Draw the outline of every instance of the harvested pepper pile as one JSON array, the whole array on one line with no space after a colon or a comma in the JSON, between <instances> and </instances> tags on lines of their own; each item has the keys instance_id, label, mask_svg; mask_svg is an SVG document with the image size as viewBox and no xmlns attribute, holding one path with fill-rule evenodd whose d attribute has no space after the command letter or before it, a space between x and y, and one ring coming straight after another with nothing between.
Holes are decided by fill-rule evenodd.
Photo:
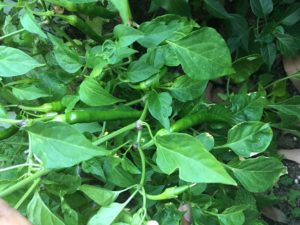
<instances>
[{"instance_id":1,"label":"harvested pepper pile","mask_svg":"<svg viewBox=\"0 0 300 225\"><path fill-rule=\"evenodd\" d=\"M287 62L296 55L300 47L299 20L300 5L296 1L258 0L243 1L153 0L130 1L126 0L51 0L14 1L0 2L1 37L0 63L0 196L31 221L33 225L197 225L267 225L264 215L279 201L274 201L272 188L287 171L278 152L278 138L285 135L300 136L300 96L289 79L293 77L293 82L300 77L299 71L289 72L289 77L284 73L282 58Z\"/></svg>"}]
</instances>

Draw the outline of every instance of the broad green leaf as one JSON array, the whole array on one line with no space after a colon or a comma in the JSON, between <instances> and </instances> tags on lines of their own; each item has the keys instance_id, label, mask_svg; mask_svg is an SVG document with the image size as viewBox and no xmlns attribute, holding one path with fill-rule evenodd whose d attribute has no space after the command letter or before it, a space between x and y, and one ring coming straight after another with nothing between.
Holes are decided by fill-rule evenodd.
<instances>
[{"instance_id":1,"label":"broad green leaf","mask_svg":"<svg viewBox=\"0 0 300 225\"><path fill-rule=\"evenodd\" d=\"M168 13L175 14L183 16L190 17L190 8L188 2L185 0L153 0L151 3L156 5L166 10Z\"/></svg>"},{"instance_id":2,"label":"broad green leaf","mask_svg":"<svg viewBox=\"0 0 300 225\"><path fill-rule=\"evenodd\" d=\"M31 57L22 51L18 49L4 46L0 46L0 77L10 77L22 75L27 73L33 69L39 67L44 65L42 64L41 64ZM16 67L16 62L18 63Z\"/></svg>"},{"instance_id":3,"label":"broad green leaf","mask_svg":"<svg viewBox=\"0 0 300 225\"><path fill-rule=\"evenodd\" d=\"M111 225L118 216L123 210L126 206L131 200L134 196L136 194L132 194L124 203L113 203L108 206L105 206L101 208L100 209L88 222L87 225Z\"/></svg>"},{"instance_id":4,"label":"broad green leaf","mask_svg":"<svg viewBox=\"0 0 300 225\"><path fill-rule=\"evenodd\" d=\"M89 173L98 177L103 178L101 179L105 180L105 177L104 172L102 168L101 162L97 159L95 158L93 158L87 161L84 161L82 164L82 169L85 173Z\"/></svg>"},{"instance_id":5,"label":"broad green leaf","mask_svg":"<svg viewBox=\"0 0 300 225\"><path fill-rule=\"evenodd\" d=\"M103 165L103 168L107 183L113 184L122 187L126 188L135 184L138 183L139 176L134 176L126 171L122 166L122 160L118 157L105 157Z\"/></svg>"},{"instance_id":6,"label":"broad green leaf","mask_svg":"<svg viewBox=\"0 0 300 225\"><path fill-rule=\"evenodd\" d=\"M282 163L276 158L268 157L261 156L261 157L250 159L243 160L238 162L232 163L228 165L232 171L234 175L239 181L245 189L251 192L263 192L267 190L273 186L280 176L286 173L286 169Z\"/></svg>"},{"instance_id":7,"label":"broad green leaf","mask_svg":"<svg viewBox=\"0 0 300 225\"><path fill-rule=\"evenodd\" d=\"M100 1L98 0L67 0L67 1L75 3L88 3Z\"/></svg>"},{"instance_id":8,"label":"broad green leaf","mask_svg":"<svg viewBox=\"0 0 300 225\"><path fill-rule=\"evenodd\" d=\"M79 96L81 101L90 106L97 106L112 105L118 102L123 101L113 96L109 93L103 88L101 86L95 79L91 78L86 78L81 84L79 90Z\"/></svg>"},{"instance_id":9,"label":"broad green leaf","mask_svg":"<svg viewBox=\"0 0 300 225\"><path fill-rule=\"evenodd\" d=\"M155 214L153 219L154 219L159 222L159 225L180 225L182 220L182 218L184 213L179 211L177 206L173 203L168 203L166 204L158 205L158 209L156 214ZM155 225L155 223L152 224Z\"/></svg>"},{"instance_id":10,"label":"broad green leaf","mask_svg":"<svg viewBox=\"0 0 300 225\"><path fill-rule=\"evenodd\" d=\"M248 22L245 18L245 17L239 14L231 14L231 18L224 22L228 22L229 25L227 29L228 34L230 34L230 37L229 37L227 42L231 51L232 52L236 50L241 46L247 51L248 51L249 37L249 30Z\"/></svg>"},{"instance_id":11,"label":"broad green leaf","mask_svg":"<svg viewBox=\"0 0 300 225\"><path fill-rule=\"evenodd\" d=\"M273 11L273 1L271 0L250 0L250 4L252 11L256 16L261 18L265 17Z\"/></svg>"},{"instance_id":12,"label":"broad green leaf","mask_svg":"<svg viewBox=\"0 0 300 225\"><path fill-rule=\"evenodd\" d=\"M159 69L158 69L152 65L144 61L143 58L142 58L137 61L131 63L126 73L127 73L127 77L130 82L138 82L143 81L147 79L153 75L159 72Z\"/></svg>"},{"instance_id":13,"label":"broad green leaf","mask_svg":"<svg viewBox=\"0 0 300 225\"><path fill-rule=\"evenodd\" d=\"M290 57L295 56L300 48L300 39L288 34L277 33L275 36L276 36L277 42L277 47L280 52L282 55Z\"/></svg>"},{"instance_id":14,"label":"broad green leaf","mask_svg":"<svg viewBox=\"0 0 300 225\"><path fill-rule=\"evenodd\" d=\"M281 19L281 23L284 25L289 26L291 26L297 23L300 19L300 3L293 3L295 4L291 4L290 6L283 15Z\"/></svg>"},{"instance_id":15,"label":"broad green leaf","mask_svg":"<svg viewBox=\"0 0 300 225\"><path fill-rule=\"evenodd\" d=\"M124 24L129 25L131 24L131 12L129 2L129 0L121 0L123 1L115 0L109 0L114 6L118 11L121 17Z\"/></svg>"},{"instance_id":16,"label":"broad green leaf","mask_svg":"<svg viewBox=\"0 0 300 225\"><path fill-rule=\"evenodd\" d=\"M206 150L210 151L214 146L214 138L210 133L204 132L205 133L201 133L196 136L197 139L202 143Z\"/></svg>"},{"instance_id":17,"label":"broad green leaf","mask_svg":"<svg viewBox=\"0 0 300 225\"><path fill-rule=\"evenodd\" d=\"M140 25L139 30L144 33L145 37L138 40L138 44L139 43L146 48L155 47L161 43L166 40L176 40L184 36L192 31L193 27L197 26L194 21L190 20L186 18L175 15L163 15L152 20L148 22L145 22Z\"/></svg>"},{"instance_id":18,"label":"broad green leaf","mask_svg":"<svg viewBox=\"0 0 300 225\"><path fill-rule=\"evenodd\" d=\"M273 43L269 43L267 44L262 46L260 50L262 57L264 61L267 65L269 69L270 70L275 60L276 56L276 45Z\"/></svg>"},{"instance_id":19,"label":"broad green leaf","mask_svg":"<svg viewBox=\"0 0 300 225\"><path fill-rule=\"evenodd\" d=\"M277 110L279 112L287 115L294 116L296 116L300 121L300 96L295 96L291 98L281 102L279 102L275 104L270 104L267 106Z\"/></svg>"},{"instance_id":20,"label":"broad green leaf","mask_svg":"<svg viewBox=\"0 0 300 225\"><path fill-rule=\"evenodd\" d=\"M233 65L232 65L235 71L235 73L230 76L234 81L238 83L246 81L249 77L259 69L263 62L261 56L257 54L253 54L253 55L246 56L238 59L234 62L233 61Z\"/></svg>"},{"instance_id":21,"label":"broad green leaf","mask_svg":"<svg viewBox=\"0 0 300 225\"><path fill-rule=\"evenodd\" d=\"M137 52L137 51L133 49L126 46L121 46L118 42L114 42L110 40L108 40L104 42L102 46L102 50L105 55L105 57L108 61L109 64L115 64L119 62L123 59L128 57Z\"/></svg>"},{"instance_id":22,"label":"broad green leaf","mask_svg":"<svg viewBox=\"0 0 300 225\"><path fill-rule=\"evenodd\" d=\"M233 114L233 118L235 122L240 123L238 122L251 121L258 121L262 118L263 111L265 104L266 99L258 94L259 93L253 92L255 93L240 94L234 95L230 98L231 106L230 108Z\"/></svg>"},{"instance_id":23,"label":"broad green leaf","mask_svg":"<svg viewBox=\"0 0 300 225\"><path fill-rule=\"evenodd\" d=\"M164 128L169 129L170 125L169 117L172 113L172 105L171 107L172 102L172 98L170 94L166 92L158 93L157 93L153 91L149 94L148 101L149 102L148 107L149 111L153 117L159 121L163 126Z\"/></svg>"},{"instance_id":24,"label":"broad green leaf","mask_svg":"<svg viewBox=\"0 0 300 225\"><path fill-rule=\"evenodd\" d=\"M218 218L220 225L243 225L245 221L245 217L243 211L248 207L246 206L243 205L239 206L233 206L224 210L222 213L216 213L208 212L209 214L214 216Z\"/></svg>"},{"instance_id":25,"label":"broad green leaf","mask_svg":"<svg viewBox=\"0 0 300 225\"><path fill-rule=\"evenodd\" d=\"M20 86L16 87L16 86L12 88L12 93L20 100L34 100L42 97L46 97L50 96L48 93L41 89L36 87L35 85L30 85L28 86Z\"/></svg>"},{"instance_id":26,"label":"broad green leaf","mask_svg":"<svg viewBox=\"0 0 300 225\"><path fill-rule=\"evenodd\" d=\"M64 220L67 225L78 225L79 217L79 213L75 210L70 207L66 202L62 202L61 206L63 215L64 216Z\"/></svg>"},{"instance_id":27,"label":"broad green leaf","mask_svg":"<svg viewBox=\"0 0 300 225\"><path fill-rule=\"evenodd\" d=\"M29 135L30 150L42 161L45 168L53 169L56 168L65 168L70 167L77 164L81 162L92 158L96 156L101 156L108 155L108 152L104 149L93 145L78 131L70 125L64 123L58 122L49 122L45 123L35 123L34 125L27 128L26 129Z\"/></svg>"},{"instance_id":28,"label":"broad green leaf","mask_svg":"<svg viewBox=\"0 0 300 225\"><path fill-rule=\"evenodd\" d=\"M7 118L7 113L5 109L1 103L0 105L0 118Z\"/></svg>"},{"instance_id":29,"label":"broad green leaf","mask_svg":"<svg viewBox=\"0 0 300 225\"><path fill-rule=\"evenodd\" d=\"M193 100L200 97L203 93L206 87L207 83L206 81L193 80L187 76L180 76L174 81L172 85L169 89L171 93L174 97L180 101L184 102Z\"/></svg>"},{"instance_id":30,"label":"broad green leaf","mask_svg":"<svg viewBox=\"0 0 300 225\"><path fill-rule=\"evenodd\" d=\"M35 19L32 13L27 9L25 9L23 15L21 17L20 21L22 25L25 29L27 31L31 33L33 33L39 35L41 37L46 39L47 37L45 33L44 33L40 27L40 26Z\"/></svg>"},{"instance_id":31,"label":"broad green leaf","mask_svg":"<svg viewBox=\"0 0 300 225\"><path fill-rule=\"evenodd\" d=\"M114 34L117 39L120 46L123 47L131 45L131 44L144 36L143 32L140 31L131 27L121 24L114 27Z\"/></svg>"},{"instance_id":32,"label":"broad green leaf","mask_svg":"<svg viewBox=\"0 0 300 225\"><path fill-rule=\"evenodd\" d=\"M234 126L229 130L228 135L227 143L221 147L227 147L232 149L237 155L245 157L249 157L265 151L270 144L273 136L272 130L269 124L258 121L249 121L243 122L238 124Z\"/></svg>"},{"instance_id":33,"label":"broad green leaf","mask_svg":"<svg viewBox=\"0 0 300 225\"><path fill-rule=\"evenodd\" d=\"M205 27L193 32L185 37L175 42L169 41L168 42L176 53L185 73L192 78L196 80L208 80L217 78L225 75L232 74L233 70L231 67L231 58L229 50L224 40L213 28Z\"/></svg>"},{"instance_id":34,"label":"broad green leaf","mask_svg":"<svg viewBox=\"0 0 300 225\"><path fill-rule=\"evenodd\" d=\"M57 196L62 197L68 194L72 194L75 193L80 186L81 184L81 178L74 167L69 169L64 172L57 172L53 171L47 175L47 176L43 181L43 183L48 192Z\"/></svg>"},{"instance_id":35,"label":"broad green leaf","mask_svg":"<svg viewBox=\"0 0 300 225\"><path fill-rule=\"evenodd\" d=\"M79 54L67 46L62 40L51 34L47 34L52 43L54 47L53 53L54 51L55 58L59 66L64 70L69 73L74 73L78 71L82 66L82 63L81 63Z\"/></svg>"},{"instance_id":36,"label":"broad green leaf","mask_svg":"<svg viewBox=\"0 0 300 225\"><path fill-rule=\"evenodd\" d=\"M225 9L220 0L204 0L205 4L205 7L208 12L212 15L218 18L224 19L228 19L232 17L231 16Z\"/></svg>"},{"instance_id":37,"label":"broad green leaf","mask_svg":"<svg viewBox=\"0 0 300 225\"><path fill-rule=\"evenodd\" d=\"M38 192L35 192L34 196L33 197L29 203L27 207L27 215L29 220L35 225L46 225L44 224L51 225L65 225L57 216L53 214L50 210L45 204L41 198Z\"/></svg>"},{"instance_id":38,"label":"broad green leaf","mask_svg":"<svg viewBox=\"0 0 300 225\"><path fill-rule=\"evenodd\" d=\"M85 184L85 185L80 186L79 190L81 191L100 206L107 206L114 202L119 195L120 192L114 191L108 190L110 189L106 189L99 187Z\"/></svg>"},{"instance_id":39,"label":"broad green leaf","mask_svg":"<svg viewBox=\"0 0 300 225\"><path fill-rule=\"evenodd\" d=\"M157 157L156 161L158 166L164 173L169 174L173 173L177 169L179 169L179 175L180 179L188 182L207 183L219 183L235 185L236 183L228 174L220 162L215 159L213 155L209 153L197 139L187 134L174 133L156 137L156 141L155 141L157 148Z\"/></svg>"}]
</instances>

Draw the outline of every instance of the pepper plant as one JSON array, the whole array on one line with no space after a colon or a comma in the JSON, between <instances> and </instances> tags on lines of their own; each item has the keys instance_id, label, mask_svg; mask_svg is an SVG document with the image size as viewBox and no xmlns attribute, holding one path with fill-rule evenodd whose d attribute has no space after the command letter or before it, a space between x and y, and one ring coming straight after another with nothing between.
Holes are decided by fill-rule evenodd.
<instances>
[{"instance_id":1,"label":"pepper plant","mask_svg":"<svg viewBox=\"0 0 300 225\"><path fill-rule=\"evenodd\" d=\"M149 10L144 12L147 19L142 20L137 9L140 3L117 0L42 0L20 1L1 1L0 92L0 162L0 196L29 218L33 225L144 225L154 220L163 225L179 225L185 221L197 225L219 224L224 225L266 225L259 211L268 204L261 199L267 199L269 192L286 169L276 151L276 138L283 132L299 136L299 107L300 97L286 92L280 94L288 78L274 76L270 73L276 54L275 44L267 31L269 26L273 27L267 16L276 9L272 1L250 0L251 6L244 0L244 13L250 13L249 20L256 21L260 31L256 30L256 38L261 44L261 48L247 46L251 29L241 32L244 21L241 15L227 12L224 8L229 2L213 1L152 1ZM277 27L273 33L278 39L277 45L279 52L289 52L283 27ZM284 26L299 24L299 14L293 1L282 1L291 5L290 16L284 20ZM208 86L220 83L225 85L217 103L207 96ZM203 9L204 20L194 15L194 9ZM230 27L214 26L215 20ZM293 77L300 77L298 72Z\"/></svg>"}]
</instances>

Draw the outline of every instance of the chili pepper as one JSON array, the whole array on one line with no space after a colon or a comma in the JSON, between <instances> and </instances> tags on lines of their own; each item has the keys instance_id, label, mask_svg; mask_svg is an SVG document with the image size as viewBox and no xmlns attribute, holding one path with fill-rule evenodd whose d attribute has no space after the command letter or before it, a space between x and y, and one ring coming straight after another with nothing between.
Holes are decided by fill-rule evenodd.
<instances>
[{"instance_id":1,"label":"chili pepper","mask_svg":"<svg viewBox=\"0 0 300 225\"><path fill-rule=\"evenodd\" d=\"M186 185L182 186L178 186L180 187L175 186L175 187L166 188L161 194L155 195L151 195L147 194L146 197L151 200L164 200L168 199L177 198L179 194L183 193L185 191L191 187L190 185Z\"/></svg>"},{"instance_id":2,"label":"chili pepper","mask_svg":"<svg viewBox=\"0 0 300 225\"><path fill-rule=\"evenodd\" d=\"M24 110L31 111L42 112L46 113L51 112L58 112L64 109L66 107L59 101L53 101L55 102L47 103L42 104L44 105L36 106L28 106L20 105L19 108Z\"/></svg>"},{"instance_id":3,"label":"chili pepper","mask_svg":"<svg viewBox=\"0 0 300 225\"><path fill-rule=\"evenodd\" d=\"M55 15L57 16L71 25L75 27L87 35L94 40L100 42L98 43L102 43L104 42L104 38L100 36L83 20L79 17L74 15Z\"/></svg>"},{"instance_id":4,"label":"chili pepper","mask_svg":"<svg viewBox=\"0 0 300 225\"><path fill-rule=\"evenodd\" d=\"M10 126L10 127L3 130L0 130L0 140L2 140L6 139L10 137L16 133L18 132L19 128L18 126L14 125Z\"/></svg>"},{"instance_id":5,"label":"chili pepper","mask_svg":"<svg viewBox=\"0 0 300 225\"><path fill-rule=\"evenodd\" d=\"M126 119L138 119L141 115L141 111L129 110L111 109L113 110L107 110L103 111L97 110L81 110L69 112L65 114L65 121L70 124L81 123L85 123L99 121L108 121Z\"/></svg>"},{"instance_id":6,"label":"chili pepper","mask_svg":"<svg viewBox=\"0 0 300 225\"><path fill-rule=\"evenodd\" d=\"M45 0L48 2L62 7L71 12L77 12L82 13L88 16L95 17L97 16L108 19L114 18L117 14L116 12L112 12L106 9L106 8L94 3L82 3L82 4L70 2L71 1L61 0Z\"/></svg>"},{"instance_id":7,"label":"chili pepper","mask_svg":"<svg viewBox=\"0 0 300 225\"><path fill-rule=\"evenodd\" d=\"M173 132L177 132L190 128L203 122L222 122L226 124L231 125L232 123L232 119L227 117L226 116L222 114L218 114L214 113L209 110L204 110L206 111L202 111L189 115L188 115L182 118L177 121L172 125L171 124L170 131Z\"/></svg>"}]
</instances>

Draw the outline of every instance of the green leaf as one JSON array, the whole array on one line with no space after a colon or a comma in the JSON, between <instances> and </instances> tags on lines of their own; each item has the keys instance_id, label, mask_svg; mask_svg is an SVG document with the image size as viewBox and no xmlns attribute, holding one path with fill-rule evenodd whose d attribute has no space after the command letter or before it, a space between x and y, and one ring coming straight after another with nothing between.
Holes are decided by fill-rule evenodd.
<instances>
[{"instance_id":1,"label":"green leaf","mask_svg":"<svg viewBox=\"0 0 300 225\"><path fill-rule=\"evenodd\" d=\"M202 143L206 150L211 151L209 150L213 149L214 145L214 137L210 134L206 132L198 134L195 138L196 138Z\"/></svg>"},{"instance_id":2,"label":"green leaf","mask_svg":"<svg viewBox=\"0 0 300 225\"><path fill-rule=\"evenodd\" d=\"M25 8L23 15L21 17L20 21L25 30L31 33L37 34L38 35L42 38L47 38L46 34L44 33L40 27L40 25L38 24L30 10L26 9Z\"/></svg>"},{"instance_id":3,"label":"green leaf","mask_svg":"<svg viewBox=\"0 0 300 225\"><path fill-rule=\"evenodd\" d=\"M259 69L263 62L263 61L260 55L256 54L251 55L247 56L238 59L233 63L233 67L235 71L235 73L230 76L234 81L234 82L238 83L246 81L249 77Z\"/></svg>"},{"instance_id":4,"label":"green leaf","mask_svg":"<svg viewBox=\"0 0 300 225\"><path fill-rule=\"evenodd\" d=\"M190 8L188 2L185 0L153 0L152 3L166 10L168 13L175 14L183 16L190 17Z\"/></svg>"},{"instance_id":5,"label":"green leaf","mask_svg":"<svg viewBox=\"0 0 300 225\"><path fill-rule=\"evenodd\" d=\"M134 176L127 172L122 166L122 161L123 160L118 157L105 157L103 165L103 169L108 183L116 185L125 188L133 185L137 183L138 181L139 176Z\"/></svg>"},{"instance_id":6,"label":"green leaf","mask_svg":"<svg viewBox=\"0 0 300 225\"><path fill-rule=\"evenodd\" d=\"M230 98L231 106L230 108L233 114L233 118L237 123L247 121L259 121L261 118L263 114L263 110L265 105L265 101L266 101L264 97L259 95L258 93L254 92L255 93L240 94L234 95Z\"/></svg>"},{"instance_id":7,"label":"green leaf","mask_svg":"<svg viewBox=\"0 0 300 225\"><path fill-rule=\"evenodd\" d=\"M281 23L284 25L289 26L291 26L297 23L300 19L300 3L293 3L295 4L291 4L290 6L283 15L281 19Z\"/></svg>"},{"instance_id":8,"label":"green leaf","mask_svg":"<svg viewBox=\"0 0 300 225\"><path fill-rule=\"evenodd\" d=\"M187 76L180 76L174 81L172 85L169 89L171 93L174 97L180 101L185 102L193 100L200 97L203 93L207 85L207 82L205 81L194 80L190 78Z\"/></svg>"},{"instance_id":9,"label":"green leaf","mask_svg":"<svg viewBox=\"0 0 300 225\"><path fill-rule=\"evenodd\" d=\"M12 93L20 100L34 100L42 97L46 97L50 96L48 93L41 89L36 87L35 85L30 85L28 86L20 86L16 87L16 86L12 88Z\"/></svg>"},{"instance_id":10,"label":"green leaf","mask_svg":"<svg viewBox=\"0 0 300 225\"><path fill-rule=\"evenodd\" d=\"M212 28L205 27L197 31L193 32L187 36L175 42L167 41L169 43L176 53L185 73L193 79L198 80L208 80L217 78L226 75L233 73L233 69L231 67L231 58L229 50L225 42L221 36Z\"/></svg>"},{"instance_id":11,"label":"green leaf","mask_svg":"<svg viewBox=\"0 0 300 225\"><path fill-rule=\"evenodd\" d=\"M166 203L168 204L163 204L158 206L158 208L157 212L154 216L155 221L159 221L159 225L180 225L182 220L182 218L184 213L179 211L175 204L171 203ZM154 223L152 224L154 225Z\"/></svg>"},{"instance_id":12,"label":"green leaf","mask_svg":"<svg viewBox=\"0 0 300 225\"><path fill-rule=\"evenodd\" d=\"M56 168L65 168L70 167L84 161L96 156L101 156L108 155L108 152L104 149L93 145L78 131L70 125L64 123L58 122L49 122L45 123L36 123L32 126L25 129L29 135L30 150L42 161L45 168L55 169Z\"/></svg>"},{"instance_id":13,"label":"green leaf","mask_svg":"<svg viewBox=\"0 0 300 225\"><path fill-rule=\"evenodd\" d=\"M222 4L219 0L204 0L205 3L205 7L208 12L212 15L218 18L225 19L230 19L231 17L231 15L227 12Z\"/></svg>"},{"instance_id":14,"label":"green leaf","mask_svg":"<svg viewBox=\"0 0 300 225\"><path fill-rule=\"evenodd\" d=\"M51 34L47 34L52 43L54 47L53 53L54 51L55 58L59 66L64 70L69 73L74 73L78 71L82 66L82 64L80 60L79 54L67 46L62 40Z\"/></svg>"},{"instance_id":15,"label":"green leaf","mask_svg":"<svg viewBox=\"0 0 300 225\"><path fill-rule=\"evenodd\" d=\"M270 104L267 106L277 110L279 112L287 115L294 116L296 116L300 121L300 96L295 96L291 98L281 102L279 102L275 104Z\"/></svg>"},{"instance_id":16,"label":"green leaf","mask_svg":"<svg viewBox=\"0 0 300 225\"><path fill-rule=\"evenodd\" d=\"M221 147L227 147L232 149L237 155L245 157L250 157L259 153L265 151L270 144L272 140L273 134L272 130L269 124L258 121L246 121L248 122L243 122L236 125L231 128L228 133L228 139L226 144Z\"/></svg>"},{"instance_id":17,"label":"green leaf","mask_svg":"<svg viewBox=\"0 0 300 225\"><path fill-rule=\"evenodd\" d=\"M133 43L144 36L143 32L140 31L131 27L121 24L114 27L114 34L117 39L120 46L123 47L131 45Z\"/></svg>"},{"instance_id":18,"label":"green leaf","mask_svg":"<svg viewBox=\"0 0 300 225\"><path fill-rule=\"evenodd\" d=\"M132 196L128 198L127 201L121 204L122 203L113 203L108 206L101 207L100 210L89 220L87 225L111 225L117 217L123 210L129 202L133 196Z\"/></svg>"},{"instance_id":19,"label":"green leaf","mask_svg":"<svg viewBox=\"0 0 300 225\"><path fill-rule=\"evenodd\" d=\"M27 73L33 69L39 67L44 65L42 64L41 64L31 57L22 51L18 49L13 48L4 46L0 46L0 77L10 77L22 75ZM18 62L18 66L16 66L16 62Z\"/></svg>"},{"instance_id":20,"label":"green leaf","mask_svg":"<svg viewBox=\"0 0 300 225\"><path fill-rule=\"evenodd\" d=\"M256 16L261 18L265 17L273 11L273 1L271 0L250 0L250 4L252 11Z\"/></svg>"},{"instance_id":21,"label":"green leaf","mask_svg":"<svg viewBox=\"0 0 300 225\"><path fill-rule=\"evenodd\" d=\"M207 183L219 183L235 185L236 183L228 174L220 162L215 159L213 155L208 152L198 140L188 134L174 133L161 136L157 136L155 141L157 148L157 157L156 161L159 167L164 173L169 174L173 173L178 167L179 171L179 175L180 179L188 182Z\"/></svg>"},{"instance_id":22,"label":"green leaf","mask_svg":"<svg viewBox=\"0 0 300 225\"><path fill-rule=\"evenodd\" d=\"M87 3L96 2L99 0L67 0L67 1L75 3Z\"/></svg>"},{"instance_id":23,"label":"green leaf","mask_svg":"<svg viewBox=\"0 0 300 225\"><path fill-rule=\"evenodd\" d=\"M288 34L277 33L275 36L276 36L277 41L277 45L278 49L282 55L291 57L296 55L298 51L300 48L300 39Z\"/></svg>"},{"instance_id":24,"label":"green leaf","mask_svg":"<svg viewBox=\"0 0 300 225\"><path fill-rule=\"evenodd\" d=\"M5 109L1 103L0 105L0 118L7 118L7 113Z\"/></svg>"},{"instance_id":25,"label":"green leaf","mask_svg":"<svg viewBox=\"0 0 300 225\"><path fill-rule=\"evenodd\" d=\"M29 203L27 207L27 215L29 220L35 225L43 225L47 224L48 225L65 225L57 216L53 214L45 204L41 198L38 192L36 192L33 197Z\"/></svg>"},{"instance_id":26,"label":"green leaf","mask_svg":"<svg viewBox=\"0 0 300 225\"><path fill-rule=\"evenodd\" d=\"M86 78L81 84L79 90L79 96L81 101L90 106L97 106L112 105L118 102L121 102L122 100L117 98L113 96L109 93L103 88L101 86L95 79L91 78Z\"/></svg>"},{"instance_id":27,"label":"green leaf","mask_svg":"<svg viewBox=\"0 0 300 225\"><path fill-rule=\"evenodd\" d=\"M145 37L138 40L138 44L139 43L146 48L155 47L161 43L166 40L176 40L189 33L192 31L193 27L197 26L194 21L190 20L186 18L175 15L163 15L152 20L148 22L145 22L140 25L139 30L144 33Z\"/></svg>"},{"instance_id":28,"label":"green leaf","mask_svg":"<svg viewBox=\"0 0 300 225\"><path fill-rule=\"evenodd\" d=\"M128 68L127 73L127 78L128 78L130 82L138 82L143 81L147 79L153 75L159 72L159 68L158 70L155 66L148 63L142 58L138 59L140 60L131 63Z\"/></svg>"},{"instance_id":29,"label":"green leaf","mask_svg":"<svg viewBox=\"0 0 300 225\"><path fill-rule=\"evenodd\" d=\"M157 93L153 91L153 92L150 93L148 99L149 104L148 107L149 111L153 117L157 119L163 126L164 128L169 129L170 125L170 122L168 117L172 114L172 105L171 107L172 102L172 98L170 94L166 92L158 93Z\"/></svg>"},{"instance_id":30,"label":"green leaf","mask_svg":"<svg viewBox=\"0 0 300 225\"><path fill-rule=\"evenodd\" d=\"M129 2L128 0L121 0L123 1L115 0L109 0L114 6L118 11L121 17L124 24L129 25L131 24L131 14Z\"/></svg>"},{"instance_id":31,"label":"green leaf","mask_svg":"<svg viewBox=\"0 0 300 225\"><path fill-rule=\"evenodd\" d=\"M249 37L249 28L248 23L244 16L243 16L239 14L231 14L231 18L227 21L229 25L227 29L228 34L230 34L230 36L227 41L231 51L232 52L236 50L241 46L247 51L248 51Z\"/></svg>"},{"instance_id":32,"label":"green leaf","mask_svg":"<svg viewBox=\"0 0 300 225\"><path fill-rule=\"evenodd\" d=\"M80 186L79 190L81 191L100 206L107 206L114 202L118 196L119 196L120 192L114 191L91 185L85 185L87 184Z\"/></svg>"},{"instance_id":33,"label":"green leaf","mask_svg":"<svg viewBox=\"0 0 300 225\"><path fill-rule=\"evenodd\" d=\"M243 225L245 221L245 217L243 211L248 207L243 205L242 205L240 206L233 206L224 210L223 212L218 214L216 213L208 212L209 214L217 217L219 221L220 225Z\"/></svg>"},{"instance_id":34,"label":"green leaf","mask_svg":"<svg viewBox=\"0 0 300 225\"><path fill-rule=\"evenodd\" d=\"M232 171L234 175L239 181L245 189L251 192L263 192L267 190L273 186L280 176L286 173L286 169L283 165L278 159L270 157L264 157L262 156L257 158L249 159L229 164L228 166Z\"/></svg>"},{"instance_id":35,"label":"green leaf","mask_svg":"<svg viewBox=\"0 0 300 225\"><path fill-rule=\"evenodd\" d=\"M262 57L264 61L267 65L269 70L270 70L275 60L277 51L276 50L276 45L273 43L269 43L267 44L262 46L260 50Z\"/></svg>"}]
</instances>

